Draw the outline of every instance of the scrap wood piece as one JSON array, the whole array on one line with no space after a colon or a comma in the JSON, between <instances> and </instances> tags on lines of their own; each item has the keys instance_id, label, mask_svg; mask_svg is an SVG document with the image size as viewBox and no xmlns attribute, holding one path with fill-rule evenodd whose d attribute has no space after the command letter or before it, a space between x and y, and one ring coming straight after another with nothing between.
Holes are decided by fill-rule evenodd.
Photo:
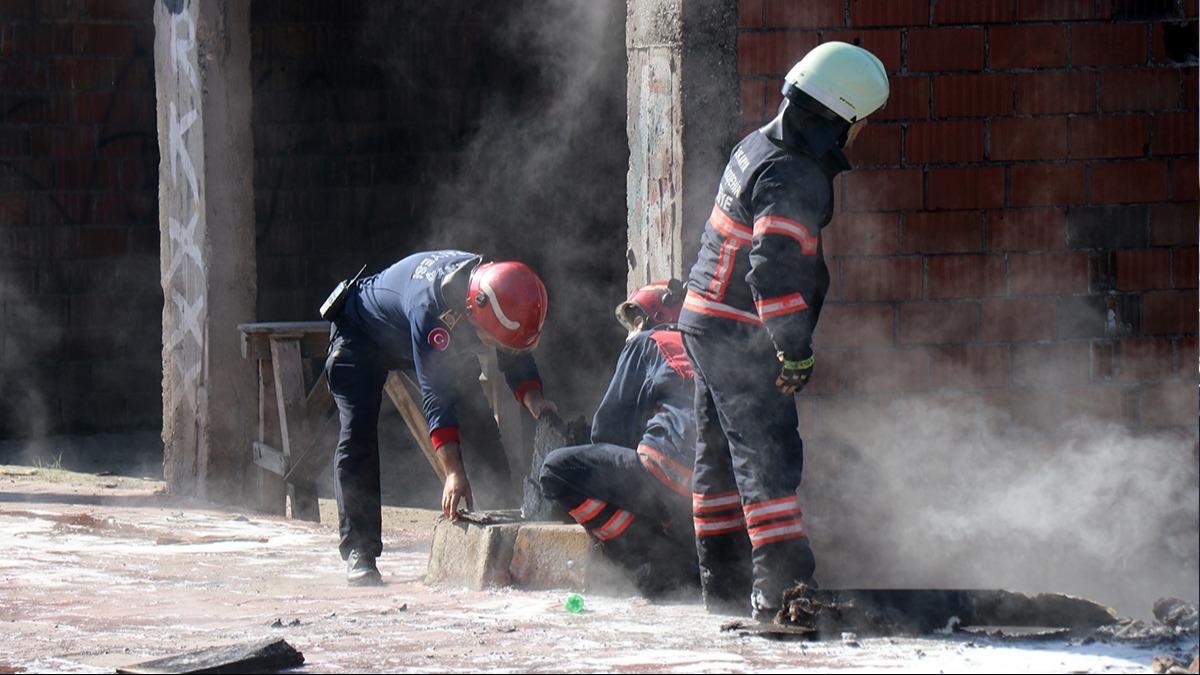
<instances>
[{"instance_id":1,"label":"scrap wood piece","mask_svg":"<svg viewBox=\"0 0 1200 675\"><path fill-rule=\"evenodd\" d=\"M869 635L924 634L943 632L956 626L1025 628L1051 631L1092 629L1117 622L1116 613L1111 609L1090 601L1062 594L1026 594L1001 590L927 589L867 589L817 590L801 585L785 592L783 606L775 621L777 625L798 626L815 630L824 637L834 637L845 631Z\"/></svg>"},{"instance_id":2,"label":"scrap wood piece","mask_svg":"<svg viewBox=\"0 0 1200 675\"><path fill-rule=\"evenodd\" d=\"M811 641L819 639L819 634L816 629L802 626L775 624L768 624L739 620L735 620L722 625L721 632L737 632L739 637L754 636L777 641Z\"/></svg>"},{"instance_id":3,"label":"scrap wood piece","mask_svg":"<svg viewBox=\"0 0 1200 675\"><path fill-rule=\"evenodd\" d=\"M142 674L177 673L269 673L301 665L305 660L303 654L281 639L269 640L208 648L144 662L116 669L118 673Z\"/></svg>"}]
</instances>

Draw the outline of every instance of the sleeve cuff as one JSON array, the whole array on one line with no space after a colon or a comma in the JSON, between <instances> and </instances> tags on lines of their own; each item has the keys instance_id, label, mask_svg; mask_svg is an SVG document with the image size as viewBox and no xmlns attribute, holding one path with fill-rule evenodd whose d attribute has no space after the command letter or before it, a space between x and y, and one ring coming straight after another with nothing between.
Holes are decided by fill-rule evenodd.
<instances>
[{"instance_id":1,"label":"sleeve cuff","mask_svg":"<svg viewBox=\"0 0 1200 675\"><path fill-rule=\"evenodd\" d=\"M460 441L459 428L456 426L446 426L433 430L430 435L435 450L443 445L447 443Z\"/></svg>"},{"instance_id":2,"label":"sleeve cuff","mask_svg":"<svg viewBox=\"0 0 1200 675\"><path fill-rule=\"evenodd\" d=\"M531 390L542 391L542 384L540 380L532 379L523 382L514 389L514 394L516 399L520 404L524 405L524 395Z\"/></svg>"}]
</instances>

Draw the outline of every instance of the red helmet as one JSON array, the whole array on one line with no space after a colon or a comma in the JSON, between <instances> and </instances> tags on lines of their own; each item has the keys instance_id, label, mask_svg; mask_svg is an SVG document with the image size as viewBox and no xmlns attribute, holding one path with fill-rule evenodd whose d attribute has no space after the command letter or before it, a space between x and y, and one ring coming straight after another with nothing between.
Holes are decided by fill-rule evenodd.
<instances>
[{"instance_id":1,"label":"red helmet","mask_svg":"<svg viewBox=\"0 0 1200 675\"><path fill-rule=\"evenodd\" d=\"M466 313L469 320L503 347L515 351L527 351L537 347L548 308L548 294L542 281L532 269L520 262L507 261L481 264L471 274L467 298Z\"/></svg>"},{"instance_id":2,"label":"red helmet","mask_svg":"<svg viewBox=\"0 0 1200 675\"><path fill-rule=\"evenodd\" d=\"M632 331L638 328L635 322L640 315L647 318L640 328L644 330L665 323L674 323L678 321L682 305L682 283L673 279L669 281L655 281L630 293L626 301L617 306L615 313L618 319L626 329Z\"/></svg>"}]
</instances>

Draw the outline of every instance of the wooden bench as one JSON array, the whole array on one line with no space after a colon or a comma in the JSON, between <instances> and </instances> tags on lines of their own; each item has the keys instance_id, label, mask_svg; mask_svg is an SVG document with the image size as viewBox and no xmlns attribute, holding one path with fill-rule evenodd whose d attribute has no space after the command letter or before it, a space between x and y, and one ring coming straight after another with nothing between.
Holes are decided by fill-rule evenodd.
<instances>
[{"instance_id":1,"label":"wooden bench","mask_svg":"<svg viewBox=\"0 0 1200 675\"><path fill-rule=\"evenodd\" d=\"M257 439L252 445L253 462L261 468L258 486L258 508L264 512L287 515L287 501L291 502L291 516L296 519L319 521L316 480L332 459L338 425L335 405L327 385L323 367L312 388L305 387L303 359L318 358L324 360L327 354L330 328L327 322L274 322L239 324L243 358L256 362L258 375L258 401L259 421ZM385 385L385 390L439 480L443 482L445 477L435 455L420 403L421 397L417 385L404 373L391 371Z\"/></svg>"}]
</instances>

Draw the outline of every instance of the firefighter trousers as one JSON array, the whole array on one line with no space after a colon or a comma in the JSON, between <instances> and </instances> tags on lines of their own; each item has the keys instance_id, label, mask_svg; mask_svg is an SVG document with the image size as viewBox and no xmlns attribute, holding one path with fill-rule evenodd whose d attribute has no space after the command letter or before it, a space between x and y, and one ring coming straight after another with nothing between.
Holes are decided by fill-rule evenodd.
<instances>
[{"instance_id":1,"label":"firefighter trousers","mask_svg":"<svg viewBox=\"0 0 1200 675\"><path fill-rule=\"evenodd\" d=\"M334 325L326 364L326 374L329 388L338 409L340 432L334 455L335 495L339 511L340 551L344 560L356 548L364 556L377 557L382 553L380 461L378 426L384 386L389 370L403 368L406 364L385 362L370 341L353 331ZM462 375L455 377L464 460L467 464L477 505L494 506L512 500L511 476L497 426L478 385L478 369L464 368Z\"/></svg>"},{"instance_id":2,"label":"firefighter trousers","mask_svg":"<svg viewBox=\"0 0 1200 675\"><path fill-rule=\"evenodd\" d=\"M695 549L686 493L689 488L657 477L647 467L647 459L636 450L607 443L595 443L556 449L547 456L539 477L545 496L558 503L600 543L606 555L631 572L640 590L649 596L695 582Z\"/></svg>"},{"instance_id":3,"label":"firefighter trousers","mask_svg":"<svg viewBox=\"0 0 1200 675\"><path fill-rule=\"evenodd\" d=\"M767 331L749 326L736 328L723 335L684 335L684 343L695 371L698 442L693 481L693 515L702 589L709 610L743 613L748 609L767 610L780 606L782 592L800 581L811 582L815 563L804 526L797 492L803 470L803 445L799 434L794 395L780 393L774 383L780 367Z\"/></svg>"}]
</instances>

